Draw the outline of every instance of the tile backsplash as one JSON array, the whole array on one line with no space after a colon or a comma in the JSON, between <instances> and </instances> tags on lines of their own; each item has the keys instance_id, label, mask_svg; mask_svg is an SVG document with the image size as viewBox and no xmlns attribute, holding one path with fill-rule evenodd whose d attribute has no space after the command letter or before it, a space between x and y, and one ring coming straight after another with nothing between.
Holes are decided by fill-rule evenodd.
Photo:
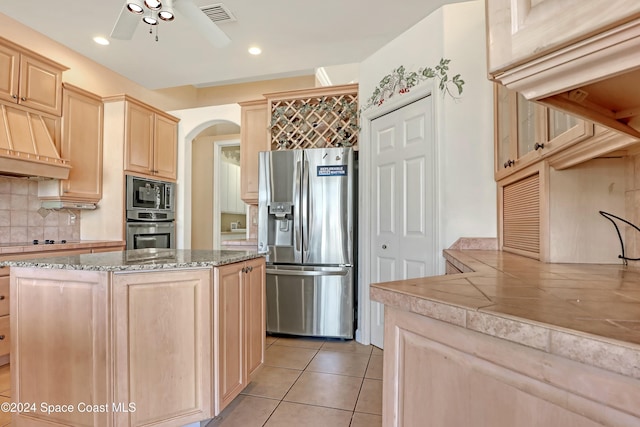
<instances>
[{"instance_id":1,"label":"tile backsplash","mask_svg":"<svg viewBox=\"0 0 640 427\"><path fill-rule=\"evenodd\" d=\"M0 177L0 245L12 243L26 243L36 239L41 240L51 239L56 241L64 239L69 241L80 240L80 212L75 210L64 210L60 211L40 209L40 201L37 196L38 188L38 182L30 179L22 178Z\"/></svg>"}]
</instances>

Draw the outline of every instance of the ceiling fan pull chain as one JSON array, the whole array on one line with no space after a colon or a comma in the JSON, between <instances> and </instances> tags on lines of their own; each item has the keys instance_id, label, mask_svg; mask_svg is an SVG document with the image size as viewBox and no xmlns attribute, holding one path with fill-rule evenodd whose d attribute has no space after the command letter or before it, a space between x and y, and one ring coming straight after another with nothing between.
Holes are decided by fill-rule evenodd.
<instances>
[{"instance_id":1,"label":"ceiling fan pull chain","mask_svg":"<svg viewBox=\"0 0 640 427\"><path fill-rule=\"evenodd\" d=\"M158 36L158 29L159 25L154 26L157 28L155 28L156 32L155 36L155 40L157 43L159 39Z\"/></svg>"}]
</instances>

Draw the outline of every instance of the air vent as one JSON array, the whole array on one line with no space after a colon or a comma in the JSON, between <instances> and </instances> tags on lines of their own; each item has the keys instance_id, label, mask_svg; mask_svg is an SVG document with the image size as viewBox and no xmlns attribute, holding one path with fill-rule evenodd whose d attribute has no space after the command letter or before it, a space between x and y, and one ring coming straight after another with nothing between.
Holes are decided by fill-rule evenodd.
<instances>
[{"instance_id":1,"label":"air vent","mask_svg":"<svg viewBox=\"0 0 640 427\"><path fill-rule=\"evenodd\" d=\"M199 7L210 20L216 23L234 22L236 19L234 15L221 3L212 5L206 6Z\"/></svg>"}]
</instances>

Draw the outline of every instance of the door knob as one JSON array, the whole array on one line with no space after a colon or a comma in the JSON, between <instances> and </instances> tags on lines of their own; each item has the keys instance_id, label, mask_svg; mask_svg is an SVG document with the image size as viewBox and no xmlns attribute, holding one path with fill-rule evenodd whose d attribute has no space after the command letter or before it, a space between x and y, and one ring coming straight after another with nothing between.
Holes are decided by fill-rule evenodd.
<instances>
[{"instance_id":1,"label":"door knob","mask_svg":"<svg viewBox=\"0 0 640 427\"><path fill-rule=\"evenodd\" d=\"M387 249L387 245L385 244L383 244L382 247L382 249Z\"/></svg>"}]
</instances>

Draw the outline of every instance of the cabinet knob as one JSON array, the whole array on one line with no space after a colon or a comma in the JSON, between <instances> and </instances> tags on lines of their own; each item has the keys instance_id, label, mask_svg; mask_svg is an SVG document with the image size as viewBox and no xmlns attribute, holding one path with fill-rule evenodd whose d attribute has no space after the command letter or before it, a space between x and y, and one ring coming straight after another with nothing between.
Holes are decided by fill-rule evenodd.
<instances>
[{"instance_id":1,"label":"cabinet knob","mask_svg":"<svg viewBox=\"0 0 640 427\"><path fill-rule=\"evenodd\" d=\"M251 266L248 267L248 272L251 272L253 269L253 267Z\"/></svg>"},{"instance_id":2,"label":"cabinet knob","mask_svg":"<svg viewBox=\"0 0 640 427\"><path fill-rule=\"evenodd\" d=\"M5 296L4 295L0 295L0 300L4 300L5 298Z\"/></svg>"},{"instance_id":3,"label":"cabinet knob","mask_svg":"<svg viewBox=\"0 0 640 427\"><path fill-rule=\"evenodd\" d=\"M15 99L19 98L16 96L18 95L13 94L12 93L12 98Z\"/></svg>"},{"instance_id":4,"label":"cabinet knob","mask_svg":"<svg viewBox=\"0 0 640 427\"><path fill-rule=\"evenodd\" d=\"M21 101L26 101L27 100L26 97L21 97L21 99L20 97Z\"/></svg>"},{"instance_id":5,"label":"cabinet knob","mask_svg":"<svg viewBox=\"0 0 640 427\"><path fill-rule=\"evenodd\" d=\"M510 167L515 164L515 161L514 161L510 159L508 161L504 163L504 166L505 168Z\"/></svg>"},{"instance_id":6,"label":"cabinet knob","mask_svg":"<svg viewBox=\"0 0 640 427\"><path fill-rule=\"evenodd\" d=\"M0 336L0 340L4 340L5 336L6 335L2 334Z\"/></svg>"},{"instance_id":7,"label":"cabinet knob","mask_svg":"<svg viewBox=\"0 0 640 427\"><path fill-rule=\"evenodd\" d=\"M540 144L541 143L535 143L534 147L534 151L535 149L536 151L540 149L543 149L544 147L544 143Z\"/></svg>"},{"instance_id":8,"label":"cabinet knob","mask_svg":"<svg viewBox=\"0 0 640 427\"><path fill-rule=\"evenodd\" d=\"M383 244L382 247L382 249L387 249L387 245L385 244Z\"/></svg>"},{"instance_id":9,"label":"cabinet knob","mask_svg":"<svg viewBox=\"0 0 640 427\"><path fill-rule=\"evenodd\" d=\"M246 273L247 271L246 272L246 267L243 267L241 271L243 272L241 273Z\"/></svg>"}]
</instances>

